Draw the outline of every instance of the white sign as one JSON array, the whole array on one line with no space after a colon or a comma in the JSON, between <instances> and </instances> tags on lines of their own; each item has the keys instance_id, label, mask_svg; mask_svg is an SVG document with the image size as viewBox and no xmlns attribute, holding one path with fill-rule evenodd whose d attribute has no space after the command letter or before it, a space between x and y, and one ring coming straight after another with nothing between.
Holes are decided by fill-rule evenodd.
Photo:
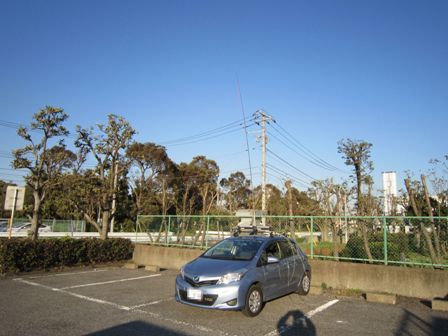
<instances>
[{"instance_id":1,"label":"white sign","mask_svg":"<svg viewBox=\"0 0 448 336\"><path fill-rule=\"evenodd\" d=\"M25 197L25 187L7 186L7 190L5 200L5 205L4 209L7 210L13 210L14 205L15 203L15 210L23 210L24 201Z\"/></svg>"}]
</instances>

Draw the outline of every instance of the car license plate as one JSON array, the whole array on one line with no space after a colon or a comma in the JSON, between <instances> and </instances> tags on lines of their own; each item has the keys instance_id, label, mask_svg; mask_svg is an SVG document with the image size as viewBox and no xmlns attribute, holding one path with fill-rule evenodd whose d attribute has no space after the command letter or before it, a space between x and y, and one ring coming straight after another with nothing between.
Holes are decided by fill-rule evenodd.
<instances>
[{"instance_id":1,"label":"car license plate","mask_svg":"<svg viewBox=\"0 0 448 336\"><path fill-rule=\"evenodd\" d=\"M202 292L201 290L193 289L188 289L187 292L187 298L191 300L201 301L202 299Z\"/></svg>"}]
</instances>

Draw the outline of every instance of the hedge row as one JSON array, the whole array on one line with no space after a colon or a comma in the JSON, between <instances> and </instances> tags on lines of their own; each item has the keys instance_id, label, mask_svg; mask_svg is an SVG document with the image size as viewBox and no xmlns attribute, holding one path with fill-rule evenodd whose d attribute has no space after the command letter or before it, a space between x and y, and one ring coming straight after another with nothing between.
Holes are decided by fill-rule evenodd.
<instances>
[{"instance_id":1,"label":"hedge row","mask_svg":"<svg viewBox=\"0 0 448 336\"><path fill-rule=\"evenodd\" d=\"M92 239L74 239L70 238L54 239L44 239L34 240L28 239L16 238L11 240L5 239L0 239L0 273L21 272L39 269L48 269L54 267L69 266L79 264L92 264L124 260L132 258L133 247L131 241L127 239L110 239L106 240Z\"/></svg>"}]
</instances>

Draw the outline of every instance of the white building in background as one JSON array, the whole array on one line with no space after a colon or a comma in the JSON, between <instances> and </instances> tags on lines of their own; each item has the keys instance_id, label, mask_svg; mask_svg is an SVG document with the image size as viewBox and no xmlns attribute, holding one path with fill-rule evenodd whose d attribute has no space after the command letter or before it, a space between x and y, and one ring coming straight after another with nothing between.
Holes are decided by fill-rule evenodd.
<instances>
[{"instance_id":1,"label":"white building in background","mask_svg":"<svg viewBox=\"0 0 448 336\"><path fill-rule=\"evenodd\" d=\"M390 215L393 213L394 201L398 194L397 189L397 185L396 172L391 171L387 172L383 172L382 175L383 188L384 204L384 215Z\"/></svg>"}]
</instances>

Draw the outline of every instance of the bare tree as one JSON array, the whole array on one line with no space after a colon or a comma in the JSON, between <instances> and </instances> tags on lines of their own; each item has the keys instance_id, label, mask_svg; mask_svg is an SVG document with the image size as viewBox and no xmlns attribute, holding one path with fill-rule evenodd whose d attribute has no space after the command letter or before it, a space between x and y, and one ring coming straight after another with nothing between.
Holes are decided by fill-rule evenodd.
<instances>
[{"instance_id":1,"label":"bare tree","mask_svg":"<svg viewBox=\"0 0 448 336\"><path fill-rule=\"evenodd\" d=\"M438 263L438 259L432 242L431 237L424 224L422 220L420 220L420 231L423 235L425 239L426 244L430 254L430 258L431 258L433 264L437 264ZM415 199L414 192L411 185L411 181L408 177L404 181L408 193L409 199L409 201L415 216L420 217L422 216L421 210L418 207Z\"/></svg>"},{"instance_id":2,"label":"bare tree","mask_svg":"<svg viewBox=\"0 0 448 336\"><path fill-rule=\"evenodd\" d=\"M362 191L362 184L366 176L370 174L373 169L373 164L370 158L370 153L372 144L362 140L343 139L338 142L338 152L341 153L346 165L353 166L354 174L353 179L354 177L356 183L357 205L357 210L358 216L362 216L366 215ZM373 259L368 240L368 232L365 223L361 223L360 227L364 245L364 249L371 263Z\"/></svg>"}]
</instances>

